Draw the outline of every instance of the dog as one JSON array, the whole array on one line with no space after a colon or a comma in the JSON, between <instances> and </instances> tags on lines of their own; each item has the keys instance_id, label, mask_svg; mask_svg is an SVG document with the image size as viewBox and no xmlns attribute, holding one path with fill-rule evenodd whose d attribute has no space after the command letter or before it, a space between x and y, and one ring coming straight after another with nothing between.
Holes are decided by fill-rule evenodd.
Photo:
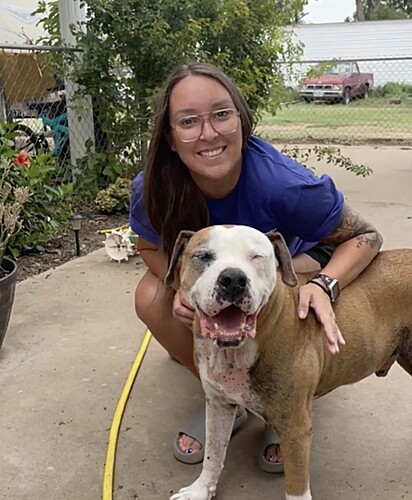
<instances>
[{"instance_id":1,"label":"dog","mask_svg":"<svg viewBox=\"0 0 412 500\"><path fill-rule=\"evenodd\" d=\"M212 226L196 232L182 231L176 242L165 281L168 285L178 278L181 288L196 311L193 326L195 360L206 397L206 432L205 455L202 472L194 483L171 496L170 500L209 500L215 496L238 405L242 405L274 427L279 437L284 463L286 500L311 500L309 471L312 430L312 401L343 385L352 384L374 373L385 374L395 360L412 376L412 249L382 250L364 272L343 291L333 306L337 323L346 341L336 356L328 352L322 328L312 311L304 321L297 317L298 285L306 283L308 276L297 276L293 270L291 257L283 237L277 232L265 234L246 226Z\"/></svg>"}]
</instances>

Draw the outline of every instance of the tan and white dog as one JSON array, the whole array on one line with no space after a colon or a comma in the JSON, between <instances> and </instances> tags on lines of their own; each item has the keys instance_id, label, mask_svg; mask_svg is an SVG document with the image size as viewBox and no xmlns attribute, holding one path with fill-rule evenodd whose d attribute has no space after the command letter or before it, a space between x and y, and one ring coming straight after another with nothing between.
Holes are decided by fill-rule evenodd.
<instances>
[{"instance_id":1,"label":"tan and white dog","mask_svg":"<svg viewBox=\"0 0 412 500\"><path fill-rule=\"evenodd\" d=\"M194 233L182 231L176 243L166 281L170 284L178 275L182 289L196 311L193 330L195 358L206 397L206 432L205 455L201 475L194 483L171 496L171 500L210 500L215 494L236 412L236 405L243 406L273 426L279 435L285 471L286 500L310 500L309 469L312 428L312 401L342 385L354 383L383 368L387 369L395 359L412 376L412 249L382 251L367 269L352 284L345 288L334 306L337 322L347 343L335 357L327 351L322 328L312 312L306 320L297 319L298 282L306 283L307 276L297 277L293 270L290 254L280 233L265 234L245 226L213 226Z\"/></svg>"}]
</instances>

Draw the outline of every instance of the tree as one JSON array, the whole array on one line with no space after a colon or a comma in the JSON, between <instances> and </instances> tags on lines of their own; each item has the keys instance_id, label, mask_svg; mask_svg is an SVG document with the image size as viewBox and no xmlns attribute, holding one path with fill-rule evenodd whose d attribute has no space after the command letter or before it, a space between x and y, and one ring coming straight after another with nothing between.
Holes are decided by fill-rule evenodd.
<instances>
[{"instance_id":1,"label":"tree","mask_svg":"<svg viewBox=\"0 0 412 500\"><path fill-rule=\"evenodd\" d=\"M284 78L282 62L297 59L300 49L292 44L290 32L286 29L303 9L308 0L273 1L267 0L89 0L87 4L87 33L77 33L78 45L83 51L83 62L76 72L76 81L92 95L100 124L118 150L127 151L135 156L140 156L136 138L142 139L143 145L147 136L153 111L153 100L159 87L172 68L179 63L197 60L215 63L232 76L247 99L254 112L258 114L265 109L275 109L273 86L281 87ZM58 43L56 32L56 7L52 27L48 16L42 22L49 32L54 29L54 42ZM43 1L42 8L46 12L50 3ZM76 63L76 58L72 57L70 63Z\"/></svg>"},{"instance_id":2,"label":"tree","mask_svg":"<svg viewBox=\"0 0 412 500\"><path fill-rule=\"evenodd\" d=\"M356 0L356 11L354 15L354 20L357 21L365 21L365 15L363 1L361 0Z\"/></svg>"},{"instance_id":3,"label":"tree","mask_svg":"<svg viewBox=\"0 0 412 500\"><path fill-rule=\"evenodd\" d=\"M356 0L356 11L354 14L354 21L373 20L380 20L403 19L412 18L412 0Z\"/></svg>"},{"instance_id":4,"label":"tree","mask_svg":"<svg viewBox=\"0 0 412 500\"><path fill-rule=\"evenodd\" d=\"M285 78L288 67L300 58L301 48L293 43L293 35L289 27L300 15L309 0L176 0L88 0L86 33L77 33L78 44L84 53L81 66L74 52L66 51L65 63L74 66L76 80L94 100L94 112L103 131L107 135L116 159L128 159L134 173L141 162L151 123L154 99L161 83L176 64L192 61L212 62L219 66L235 80L257 118L264 111L275 112L285 95ZM38 13L47 14L41 22L49 34L49 39L41 42L60 45L57 2L41 1ZM318 160L325 159L357 172L361 170L338 151L332 154L329 149L316 151ZM87 180L93 175L99 179L112 169L116 175L122 174L116 166L109 165L99 172L94 158L83 171L83 178ZM56 61L59 70L64 72L59 51Z\"/></svg>"}]
</instances>

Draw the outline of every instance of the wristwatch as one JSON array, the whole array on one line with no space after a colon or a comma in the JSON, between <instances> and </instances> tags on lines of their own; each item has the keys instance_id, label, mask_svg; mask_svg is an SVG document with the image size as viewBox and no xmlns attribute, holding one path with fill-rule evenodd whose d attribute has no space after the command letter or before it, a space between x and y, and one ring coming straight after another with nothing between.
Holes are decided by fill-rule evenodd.
<instances>
[{"instance_id":1,"label":"wristwatch","mask_svg":"<svg viewBox=\"0 0 412 500\"><path fill-rule=\"evenodd\" d=\"M338 280L330 277L330 276L323 274L317 274L308 282L313 282L313 280L320 280L325 284L326 288L325 290L329 296L331 302L335 302L339 296L340 294L340 289Z\"/></svg>"}]
</instances>

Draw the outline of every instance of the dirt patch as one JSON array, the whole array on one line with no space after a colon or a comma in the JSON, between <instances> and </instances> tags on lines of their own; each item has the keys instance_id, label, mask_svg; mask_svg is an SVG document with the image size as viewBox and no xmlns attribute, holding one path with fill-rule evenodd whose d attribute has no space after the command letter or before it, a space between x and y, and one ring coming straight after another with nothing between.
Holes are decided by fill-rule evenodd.
<instances>
[{"instance_id":1,"label":"dirt patch","mask_svg":"<svg viewBox=\"0 0 412 500\"><path fill-rule=\"evenodd\" d=\"M18 276L18 281L22 281L47 270L52 269L76 257L75 237L73 230L54 238L43 252L33 253L21 256L18 260L19 273ZM84 218L79 235L80 245L80 254L84 255L98 249L102 248L105 236L98 233L99 230L115 228L127 224L128 220L127 215L105 215L92 211L85 211L80 213Z\"/></svg>"}]
</instances>

